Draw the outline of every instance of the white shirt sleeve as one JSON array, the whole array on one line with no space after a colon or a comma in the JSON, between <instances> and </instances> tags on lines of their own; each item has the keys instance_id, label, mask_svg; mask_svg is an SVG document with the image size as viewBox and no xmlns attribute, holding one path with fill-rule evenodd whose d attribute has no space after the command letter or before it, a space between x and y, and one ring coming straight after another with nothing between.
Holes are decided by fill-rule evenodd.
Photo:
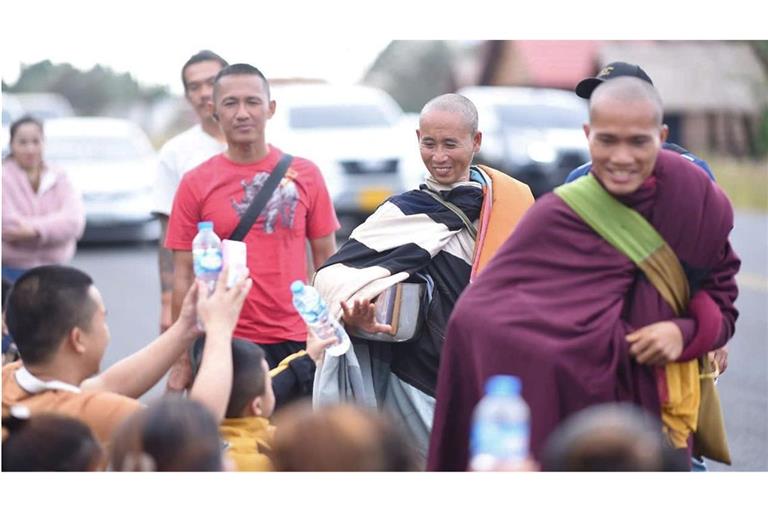
<instances>
[{"instance_id":1,"label":"white shirt sleeve","mask_svg":"<svg viewBox=\"0 0 768 512\"><path fill-rule=\"evenodd\" d=\"M177 166L174 161L173 154L167 147L161 149L155 181L153 193L153 212L170 216L174 196L180 181L180 177L177 171Z\"/></svg>"}]
</instances>

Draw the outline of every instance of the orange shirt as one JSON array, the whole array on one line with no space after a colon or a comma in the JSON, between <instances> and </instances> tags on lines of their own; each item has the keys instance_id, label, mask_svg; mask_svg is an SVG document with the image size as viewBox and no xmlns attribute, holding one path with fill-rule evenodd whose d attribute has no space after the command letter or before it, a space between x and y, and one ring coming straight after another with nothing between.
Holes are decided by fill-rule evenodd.
<instances>
[{"instance_id":1,"label":"orange shirt","mask_svg":"<svg viewBox=\"0 0 768 512\"><path fill-rule=\"evenodd\" d=\"M32 414L48 413L59 414L77 419L88 425L97 439L106 446L117 427L129 416L143 407L138 400L114 393L101 391L84 391L76 392L64 389L49 389L36 393L30 393L20 386L15 376L16 371L22 367L21 361L5 365L2 369L2 409L5 416L11 406L18 404L26 406Z\"/></svg>"}]
</instances>

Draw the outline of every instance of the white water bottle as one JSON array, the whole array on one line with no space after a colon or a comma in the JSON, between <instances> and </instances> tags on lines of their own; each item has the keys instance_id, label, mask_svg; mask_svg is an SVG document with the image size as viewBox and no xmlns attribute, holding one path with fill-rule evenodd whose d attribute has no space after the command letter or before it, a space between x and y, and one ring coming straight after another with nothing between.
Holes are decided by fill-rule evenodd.
<instances>
[{"instance_id":1,"label":"white water bottle","mask_svg":"<svg viewBox=\"0 0 768 512\"><path fill-rule=\"evenodd\" d=\"M334 356L339 356L347 352L351 345L350 339L343 326L337 321L329 316L329 311L327 305L315 288L297 280L291 284L292 300L294 306L314 334L321 339L326 339L336 335L339 341L326 349L327 353Z\"/></svg>"},{"instance_id":2,"label":"white water bottle","mask_svg":"<svg viewBox=\"0 0 768 512\"><path fill-rule=\"evenodd\" d=\"M477 471L509 470L520 467L527 458L529 453L530 421L530 411L521 394L521 384L519 378L511 375L496 375L489 378L486 384L486 396L475 406L470 437L470 470Z\"/></svg>"},{"instance_id":3,"label":"white water bottle","mask_svg":"<svg viewBox=\"0 0 768 512\"><path fill-rule=\"evenodd\" d=\"M222 269L223 258L222 257L222 242L213 230L213 221L204 221L198 223L198 232L192 242L193 265L195 277L206 283L209 293L212 293L215 288L216 282Z\"/></svg>"}]
</instances>

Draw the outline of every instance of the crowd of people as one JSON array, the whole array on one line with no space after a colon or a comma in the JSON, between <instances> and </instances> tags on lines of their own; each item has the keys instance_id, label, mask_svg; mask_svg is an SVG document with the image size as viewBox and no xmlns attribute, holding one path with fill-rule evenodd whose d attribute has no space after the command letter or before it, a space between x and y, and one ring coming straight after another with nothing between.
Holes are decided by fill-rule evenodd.
<instances>
[{"instance_id":1,"label":"crowd of people","mask_svg":"<svg viewBox=\"0 0 768 512\"><path fill-rule=\"evenodd\" d=\"M277 107L266 77L252 64L232 64L207 49L189 58L180 71L186 97L199 123L166 143L160 151L155 211L163 226L158 259L162 294L159 337L102 372L101 363L109 337L104 300L89 275L66 265L84 228L83 206L63 173L49 168L43 160L43 124L24 117L11 126L11 152L3 163L3 470L20 471L467 471L473 413L489 376L517 375L531 413L529 459L518 470L571 471L684 471L704 464L693 456L699 401L699 357L714 357L724 370L736 319L738 258L728 242L734 213L706 164L680 147L668 144L662 101L650 78L638 66L617 62L579 83L576 93L590 100L589 119L583 126L593 161L569 175L569 183L535 201L527 185L503 171L472 163L483 142L475 106L460 94L442 94L423 105L416 134L426 173L420 188L388 198L337 250L335 232L340 228L321 170L310 160L283 152L267 140L267 126ZM283 161L289 164L261 213L245 233L248 272L229 286L226 264L212 293L193 273L192 244L198 222L211 220L220 239L230 238L254 198ZM291 304L291 282L312 282L352 340L351 350L337 357L324 352L337 338L317 338ZM397 336L397 325L376 315L377 302L394 286L417 285L421 298L397 313L419 326L407 340ZM630 228L619 235L605 219L634 214L661 240L646 252ZM167 395L147 405L138 399L167 375Z\"/></svg>"}]
</instances>

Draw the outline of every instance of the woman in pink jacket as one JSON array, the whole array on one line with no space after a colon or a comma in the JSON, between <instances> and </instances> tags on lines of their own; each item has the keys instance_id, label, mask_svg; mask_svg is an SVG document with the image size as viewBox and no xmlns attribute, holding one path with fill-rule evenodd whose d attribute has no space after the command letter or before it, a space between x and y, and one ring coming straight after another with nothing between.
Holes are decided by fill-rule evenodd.
<instances>
[{"instance_id":1,"label":"woman in pink jacket","mask_svg":"<svg viewBox=\"0 0 768 512\"><path fill-rule=\"evenodd\" d=\"M3 161L2 170L2 276L13 282L26 270L39 265L67 263L73 256L76 248L76 242L82 235L85 224L84 207L79 193L74 189L65 173L50 168L43 160L43 125L38 119L25 116L14 122L10 128L10 155Z\"/></svg>"}]
</instances>

